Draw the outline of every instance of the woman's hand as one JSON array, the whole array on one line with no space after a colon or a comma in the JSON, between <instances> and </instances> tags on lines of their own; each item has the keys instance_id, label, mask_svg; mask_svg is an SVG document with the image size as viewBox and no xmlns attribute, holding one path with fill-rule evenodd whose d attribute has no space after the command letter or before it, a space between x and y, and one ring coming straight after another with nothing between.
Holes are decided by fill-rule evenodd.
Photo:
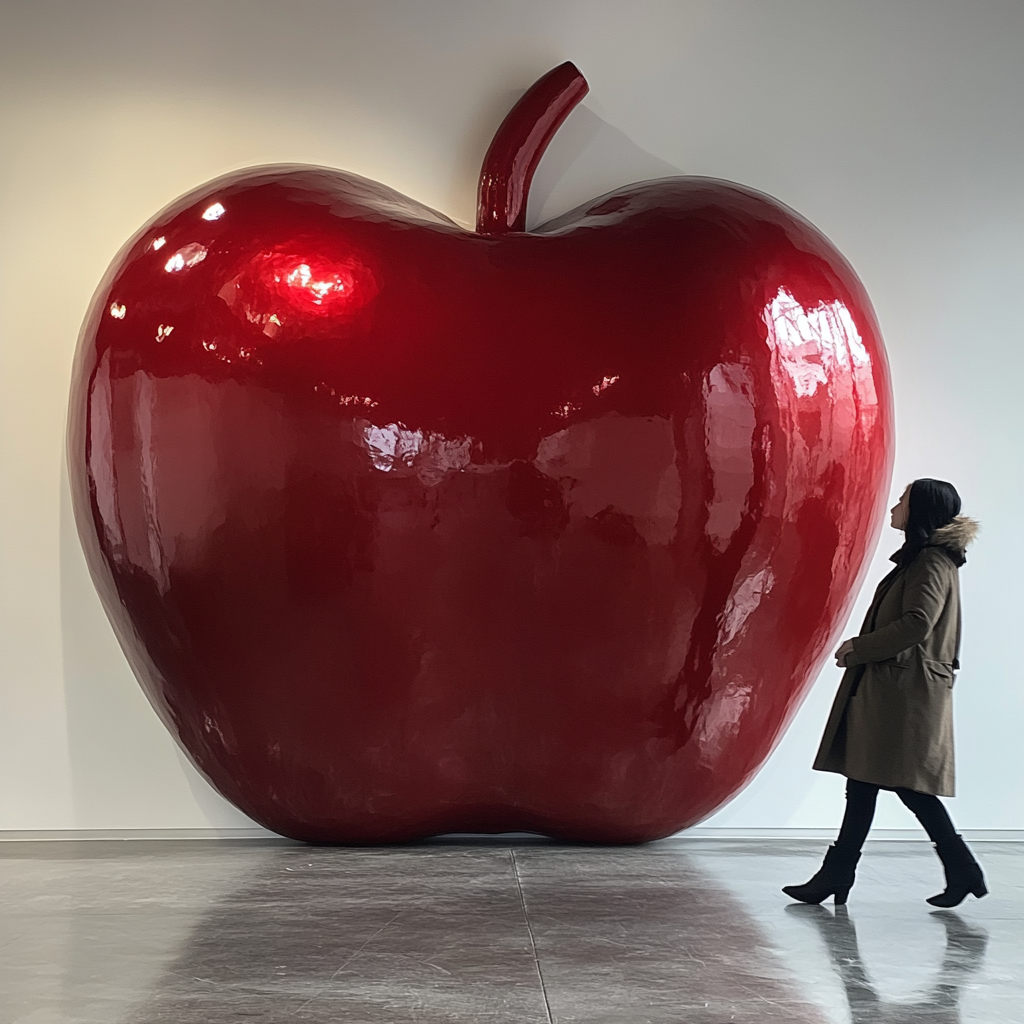
<instances>
[{"instance_id":1,"label":"woman's hand","mask_svg":"<svg viewBox=\"0 0 1024 1024\"><path fill-rule=\"evenodd\" d=\"M836 665L841 668L847 668L846 660L847 656L852 653L854 649L852 640L845 640L835 652Z\"/></svg>"}]
</instances>

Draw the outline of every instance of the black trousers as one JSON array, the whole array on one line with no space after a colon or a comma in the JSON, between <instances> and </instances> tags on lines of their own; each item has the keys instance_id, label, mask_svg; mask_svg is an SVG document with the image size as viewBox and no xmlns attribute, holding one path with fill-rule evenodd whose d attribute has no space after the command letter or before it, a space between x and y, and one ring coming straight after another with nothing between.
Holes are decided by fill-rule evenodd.
<instances>
[{"instance_id":1,"label":"black trousers","mask_svg":"<svg viewBox=\"0 0 1024 1024\"><path fill-rule=\"evenodd\" d=\"M867 837L874 815L878 793L881 787L848 778L846 789L846 808L842 825L835 846L852 851L859 851ZM957 834L944 806L936 796L896 787L894 791L901 801L914 813L932 841L938 845L948 841Z\"/></svg>"}]
</instances>

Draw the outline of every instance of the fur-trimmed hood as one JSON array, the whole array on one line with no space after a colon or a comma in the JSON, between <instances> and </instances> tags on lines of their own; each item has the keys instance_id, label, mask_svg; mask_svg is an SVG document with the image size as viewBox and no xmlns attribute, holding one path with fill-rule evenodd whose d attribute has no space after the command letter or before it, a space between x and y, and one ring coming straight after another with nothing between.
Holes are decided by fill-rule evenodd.
<instances>
[{"instance_id":1,"label":"fur-trimmed hood","mask_svg":"<svg viewBox=\"0 0 1024 1024\"><path fill-rule=\"evenodd\" d=\"M979 523L968 516L956 516L952 522L932 533L928 546L943 548L958 566L963 564L966 560L966 549L975 539L980 529Z\"/></svg>"}]
</instances>

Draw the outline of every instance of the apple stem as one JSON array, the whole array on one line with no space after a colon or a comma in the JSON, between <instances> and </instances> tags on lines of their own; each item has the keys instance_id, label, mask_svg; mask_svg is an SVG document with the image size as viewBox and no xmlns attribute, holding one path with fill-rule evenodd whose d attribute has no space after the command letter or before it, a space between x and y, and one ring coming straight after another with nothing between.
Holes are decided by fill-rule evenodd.
<instances>
[{"instance_id":1,"label":"apple stem","mask_svg":"<svg viewBox=\"0 0 1024 1024\"><path fill-rule=\"evenodd\" d=\"M496 132L482 164L478 191L477 232L490 235L524 231L528 196L534 173L551 139L571 111L590 90L586 79L572 62L565 62L544 75L524 94L507 115Z\"/></svg>"}]
</instances>

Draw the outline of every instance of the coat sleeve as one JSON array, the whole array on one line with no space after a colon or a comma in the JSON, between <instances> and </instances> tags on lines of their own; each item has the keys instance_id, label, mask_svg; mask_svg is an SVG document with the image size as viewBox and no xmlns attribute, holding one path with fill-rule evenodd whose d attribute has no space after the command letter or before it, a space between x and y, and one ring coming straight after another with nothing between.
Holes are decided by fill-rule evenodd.
<instances>
[{"instance_id":1,"label":"coat sleeve","mask_svg":"<svg viewBox=\"0 0 1024 1024\"><path fill-rule=\"evenodd\" d=\"M950 578L945 566L946 556L936 550L924 549L908 568L903 592L902 613L900 617L882 627L853 639L853 652L847 656L846 663L848 667L890 659L922 642L932 629L942 613L950 592Z\"/></svg>"}]
</instances>

